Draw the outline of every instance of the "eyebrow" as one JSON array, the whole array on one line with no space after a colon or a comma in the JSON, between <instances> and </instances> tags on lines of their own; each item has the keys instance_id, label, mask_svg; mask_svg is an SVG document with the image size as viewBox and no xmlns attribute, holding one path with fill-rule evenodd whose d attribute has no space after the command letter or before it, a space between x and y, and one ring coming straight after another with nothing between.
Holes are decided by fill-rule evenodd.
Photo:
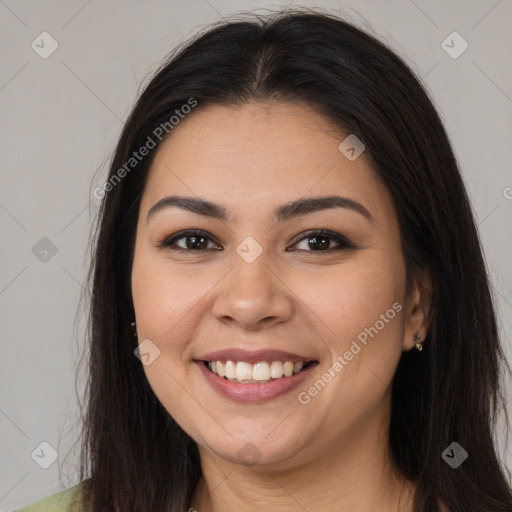
<instances>
[{"instance_id":1,"label":"eyebrow","mask_svg":"<svg viewBox=\"0 0 512 512\"><path fill-rule=\"evenodd\" d=\"M285 222L293 218L309 214L314 212L328 209L339 208L347 209L356 212L360 214L370 221L374 220L369 211L360 203L350 198L333 195L323 197L300 199L287 203L276 208L273 212L273 219L279 223ZM160 200L149 209L146 220L147 222L158 212L171 207L178 207L197 214L225 221L229 221L230 217L227 210L221 205L202 199L195 197L190 197L171 195Z\"/></svg>"}]
</instances>

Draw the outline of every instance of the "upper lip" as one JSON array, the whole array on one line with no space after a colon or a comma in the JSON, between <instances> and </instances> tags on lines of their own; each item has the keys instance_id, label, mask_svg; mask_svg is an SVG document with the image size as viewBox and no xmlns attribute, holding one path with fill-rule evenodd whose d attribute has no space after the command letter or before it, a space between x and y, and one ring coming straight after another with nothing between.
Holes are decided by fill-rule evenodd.
<instances>
[{"instance_id":1,"label":"upper lip","mask_svg":"<svg viewBox=\"0 0 512 512\"><path fill-rule=\"evenodd\" d=\"M197 358L196 360L209 361L224 361L229 360L238 362L239 361L247 362L253 364L264 361L305 362L314 361L314 358L299 355L294 353L271 349L265 349L254 351L250 351L243 349L232 348L230 349L224 349L211 352Z\"/></svg>"}]
</instances>

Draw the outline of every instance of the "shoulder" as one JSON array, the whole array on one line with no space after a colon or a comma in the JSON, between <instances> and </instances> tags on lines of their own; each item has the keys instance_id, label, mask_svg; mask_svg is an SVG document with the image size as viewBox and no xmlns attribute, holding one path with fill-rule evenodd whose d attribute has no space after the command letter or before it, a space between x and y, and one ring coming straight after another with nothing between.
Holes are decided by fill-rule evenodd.
<instances>
[{"instance_id":1,"label":"shoulder","mask_svg":"<svg viewBox=\"0 0 512 512\"><path fill-rule=\"evenodd\" d=\"M73 510L77 510L72 506L77 504L80 498L81 484L79 484L68 489L46 497L13 512L67 512Z\"/></svg>"}]
</instances>

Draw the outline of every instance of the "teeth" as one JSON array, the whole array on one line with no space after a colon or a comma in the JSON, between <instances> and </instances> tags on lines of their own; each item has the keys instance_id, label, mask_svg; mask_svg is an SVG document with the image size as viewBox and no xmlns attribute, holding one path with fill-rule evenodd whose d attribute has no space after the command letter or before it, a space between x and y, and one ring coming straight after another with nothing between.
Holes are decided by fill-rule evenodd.
<instances>
[{"instance_id":1,"label":"teeth","mask_svg":"<svg viewBox=\"0 0 512 512\"><path fill-rule=\"evenodd\" d=\"M229 361L226 361L225 370L226 378L231 379L237 378L236 377L236 368L237 364L236 364L232 361L227 360Z\"/></svg>"},{"instance_id":2,"label":"teeth","mask_svg":"<svg viewBox=\"0 0 512 512\"><path fill-rule=\"evenodd\" d=\"M292 362L285 362L285 363L283 366L283 371L285 375L289 377L289 376L293 375L294 365Z\"/></svg>"},{"instance_id":3,"label":"teeth","mask_svg":"<svg viewBox=\"0 0 512 512\"><path fill-rule=\"evenodd\" d=\"M269 366L267 362L261 362L254 365L254 366L250 365L248 366L252 366L251 370L252 370L252 380L264 381L270 379L270 370Z\"/></svg>"},{"instance_id":4,"label":"teeth","mask_svg":"<svg viewBox=\"0 0 512 512\"><path fill-rule=\"evenodd\" d=\"M238 362L236 365L236 371L235 369L236 379L239 381L246 380L250 380L252 379L253 369L251 364L244 362ZM228 362L231 363L231 361Z\"/></svg>"},{"instance_id":5,"label":"teeth","mask_svg":"<svg viewBox=\"0 0 512 512\"><path fill-rule=\"evenodd\" d=\"M300 372L303 368L304 364L303 362L296 362L294 365L293 369L293 373L295 374Z\"/></svg>"},{"instance_id":6,"label":"teeth","mask_svg":"<svg viewBox=\"0 0 512 512\"><path fill-rule=\"evenodd\" d=\"M285 377L289 377L298 373L303 369L305 362L275 361L269 363L264 361L253 364L241 361L237 362L228 360L224 362L220 361L208 361L208 367L212 372L231 381L244 382L248 383L253 382L269 382L271 378L274 379Z\"/></svg>"},{"instance_id":7,"label":"teeth","mask_svg":"<svg viewBox=\"0 0 512 512\"><path fill-rule=\"evenodd\" d=\"M273 378L281 378L283 374L283 364L279 361L274 361L271 363L270 372L270 376Z\"/></svg>"}]
</instances>

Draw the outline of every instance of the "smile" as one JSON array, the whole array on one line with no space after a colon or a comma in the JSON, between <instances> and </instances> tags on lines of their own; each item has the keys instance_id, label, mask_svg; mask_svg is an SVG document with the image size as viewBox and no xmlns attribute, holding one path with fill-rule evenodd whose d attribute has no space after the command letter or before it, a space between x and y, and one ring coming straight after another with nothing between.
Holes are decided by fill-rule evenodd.
<instances>
[{"instance_id":1,"label":"smile","mask_svg":"<svg viewBox=\"0 0 512 512\"><path fill-rule=\"evenodd\" d=\"M230 360L222 361L215 361L195 360L196 365L207 383L220 395L233 401L240 402L260 402L274 399L283 395L300 385L314 369L318 365L318 361L300 362L281 361L261 362L253 364L242 361L235 362ZM280 375L275 378L271 375Z\"/></svg>"},{"instance_id":2,"label":"smile","mask_svg":"<svg viewBox=\"0 0 512 512\"><path fill-rule=\"evenodd\" d=\"M226 360L228 361L208 361L207 366L213 373L228 380L243 383L264 383L269 382L274 379L279 379L285 377L290 377L301 372L308 362L274 361L270 362L262 361L252 365L250 362Z\"/></svg>"}]
</instances>

